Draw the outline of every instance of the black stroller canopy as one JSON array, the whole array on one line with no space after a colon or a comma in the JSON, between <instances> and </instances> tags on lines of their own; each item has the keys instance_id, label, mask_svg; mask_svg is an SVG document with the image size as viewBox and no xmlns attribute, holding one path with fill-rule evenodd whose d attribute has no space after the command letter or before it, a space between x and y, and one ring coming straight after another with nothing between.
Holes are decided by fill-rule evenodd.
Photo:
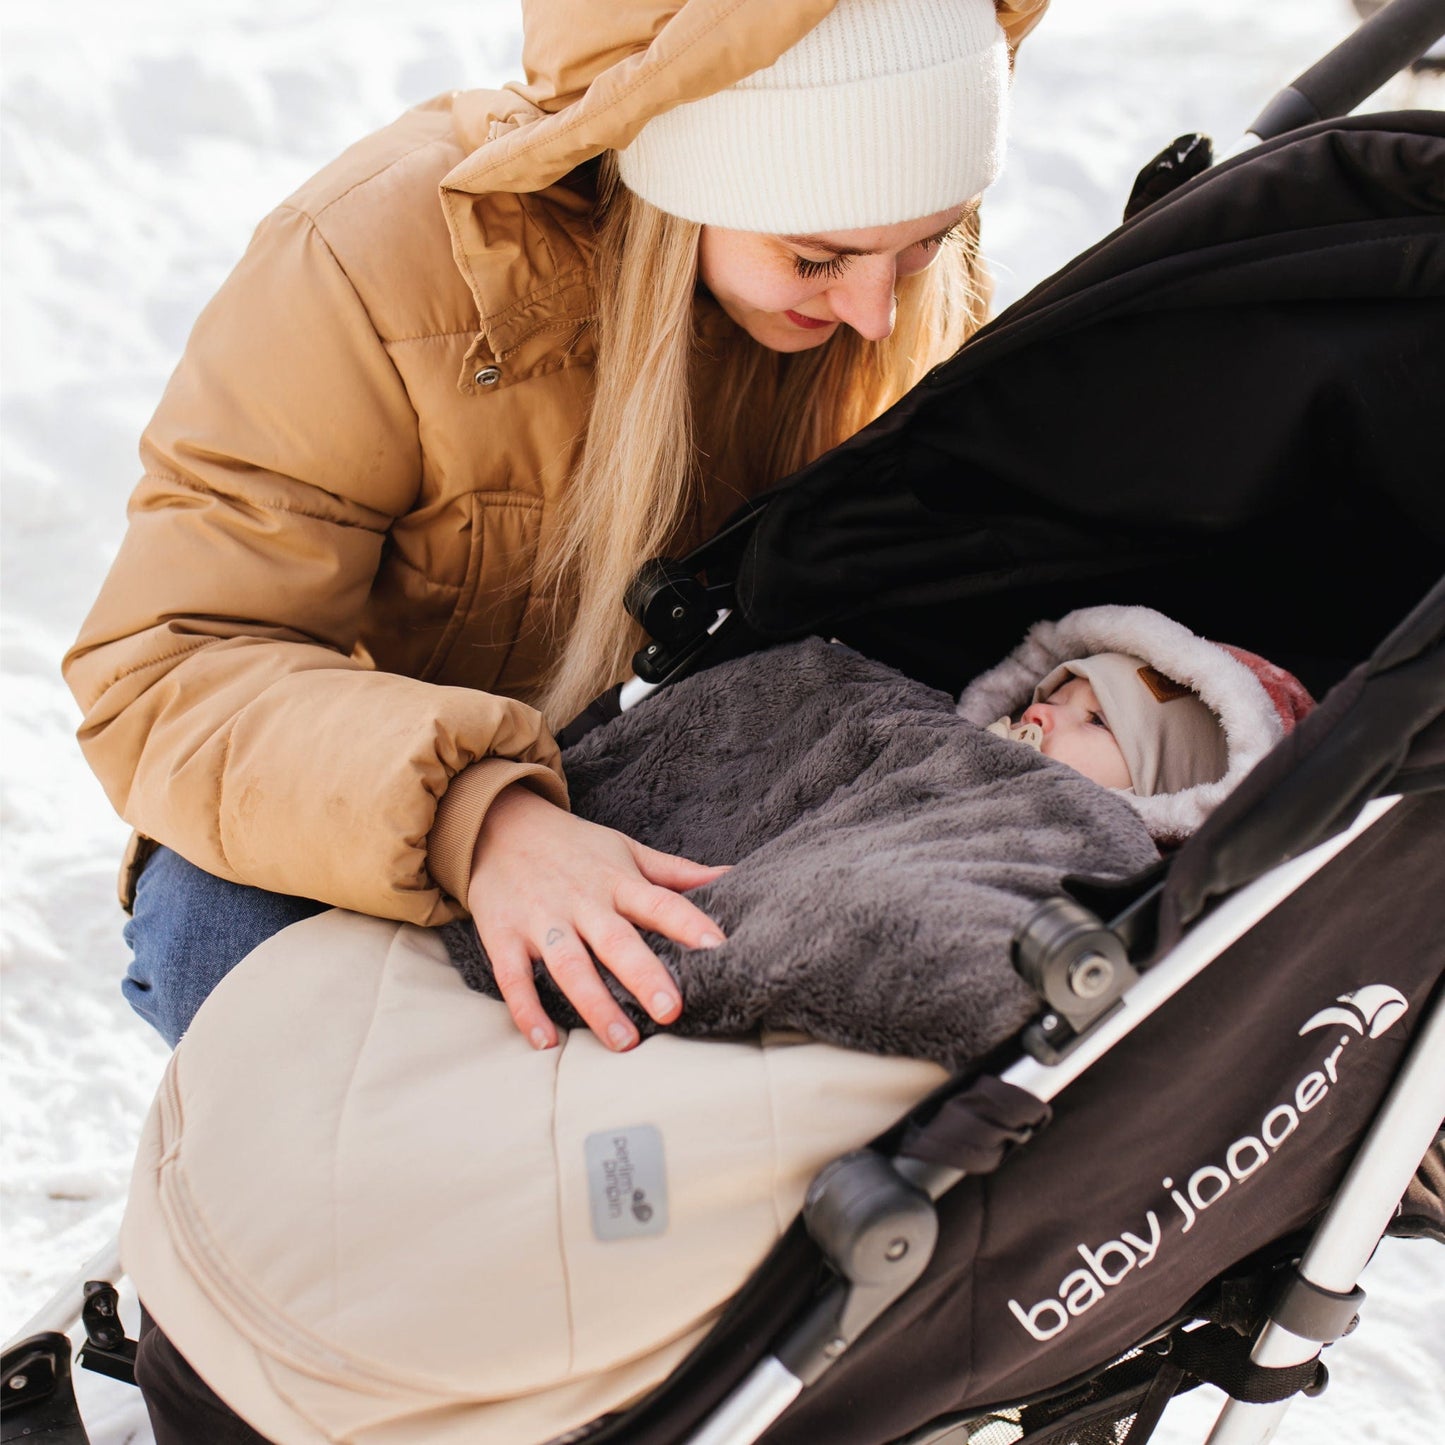
<instances>
[{"instance_id":1,"label":"black stroller canopy","mask_svg":"<svg viewBox=\"0 0 1445 1445\"><path fill-rule=\"evenodd\" d=\"M821 630L949 690L999 658L1037 618L1104 601L1153 604L1201 633L1264 651L1320 693L1369 652L1432 586L1445 551L1445 115L1416 112L1329 121L1266 144L1211 170L1151 206L1011 308L875 423L795 476L693 559L714 583L732 581L739 617L760 644Z\"/></svg>"},{"instance_id":2,"label":"black stroller canopy","mask_svg":"<svg viewBox=\"0 0 1445 1445\"><path fill-rule=\"evenodd\" d=\"M1042 1352L1009 1330L1006 1302L1037 1299L1017 1283L1043 1253L1104 1236L1128 1173L1168 1189L1180 1152L1223 1153L1248 1112L1230 1091L1282 1067L1282 1039L1301 1040L1295 996L1337 997L1357 985L1362 960L1409 960L1420 970L1409 1007L1422 1012L1438 981L1438 952L1425 911L1445 778L1445 441L1445 115L1413 113L1331 121L1257 147L1155 203L1008 311L870 427L755 504L672 574L704 569L712 598L735 609L711 643L678 668L812 632L835 635L949 691L1005 654L1034 620L1100 602L1153 604L1203 634L1264 651L1328 697L1256 770L1170 862L1140 954L1158 956L1213 900L1336 832L1381 791L1418 792L1350 866L1353 901L1338 907L1341 872L1323 874L1232 947L1193 988L1181 1026L1147 1024L1055 1101L1055 1122L997 1173L969 1178L939 1199L940 1249L916 1285L766 1432L768 1442L881 1441L1087 1378L1142 1331L1065 1335ZM679 1439L728 1393L819 1287L818 1250L798 1222L681 1370L642 1403L588 1439L646 1445ZM1308 1224L1343 1173L1325 1146L1302 1151L1299 1195L1219 1223L1219 1260L1190 1279L1151 1283L1178 1302L1229 1263ZM1139 1122L1124 1148L1073 1148L1094 1109L1116 1125L1122 1099ZM973 1079L960 1075L911 1117L924 1130ZM1217 1146L1195 1087L1175 1088L1197 1069L1224 1122ZM1094 908L1109 904L1105 887L1072 879ZM898 1151L900 1127L874 1144L886 1155ZM1173 1307L1155 1295L1153 1325Z\"/></svg>"}]
</instances>

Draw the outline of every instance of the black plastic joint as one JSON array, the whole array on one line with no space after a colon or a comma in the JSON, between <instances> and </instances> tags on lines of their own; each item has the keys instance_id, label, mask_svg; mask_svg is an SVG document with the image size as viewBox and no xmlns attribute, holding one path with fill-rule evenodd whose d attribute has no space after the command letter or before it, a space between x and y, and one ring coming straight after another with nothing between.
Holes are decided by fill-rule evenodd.
<instances>
[{"instance_id":1,"label":"black plastic joint","mask_svg":"<svg viewBox=\"0 0 1445 1445\"><path fill-rule=\"evenodd\" d=\"M46 1445L89 1445L89 1438L76 1403L70 1361L71 1342L65 1334L58 1332L46 1332L31 1336L5 1351L0 1362L0 1442L44 1441Z\"/></svg>"},{"instance_id":2,"label":"black plastic joint","mask_svg":"<svg viewBox=\"0 0 1445 1445\"><path fill-rule=\"evenodd\" d=\"M1123 943L1095 914L1071 898L1056 895L1041 902L1017 932L1011 945L1014 968L1053 1014L1062 1017L1073 1033L1082 1033L1109 1010L1139 977L1129 961ZM1047 1034L1057 1022L1047 1017L1041 1026Z\"/></svg>"},{"instance_id":3,"label":"black plastic joint","mask_svg":"<svg viewBox=\"0 0 1445 1445\"><path fill-rule=\"evenodd\" d=\"M842 1156L823 1168L810 1185L802 1212L809 1232L838 1272L854 1284L882 1284L892 1275L911 1269L915 1260L929 1258L937 1237L937 1218L931 1198L899 1174L890 1161L872 1150L861 1150Z\"/></svg>"},{"instance_id":4,"label":"black plastic joint","mask_svg":"<svg viewBox=\"0 0 1445 1445\"><path fill-rule=\"evenodd\" d=\"M1313 1283L1296 1271L1291 1271L1270 1313L1271 1319L1296 1336L1323 1344L1332 1343L1350 1332L1358 1322L1359 1312L1366 1296L1364 1290L1358 1287L1347 1294L1333 1292Z\"/></svg>"},{"instance_id":5,"label":"black plastic joint","mask_svg":"<svg viewBox=\"0 0 1445 1445\"><path fill-rule=\"evenodd\" d=\"M89 1281L85 1283L82 1319L88 1337L77 1359L85 1369L131 1384L135 1384L134 1368L138 1342L127 1338L119 1313L118 1293L109 1281Z\"/></svg>"},{"instance_id":6,"label":"black plastic joint","mask_svg":"<svg viewBox=\"0 0 1445 1445\"><path fill-rule=\"evenodd\" d=\"M711 605L703 584L684 563L670 558L653 558L640 568L627 588L624 601L627 610L641 625L650 638L666 646L684 643L706 632L717 617L717 606Z\"/></svg>"}]
</instances>

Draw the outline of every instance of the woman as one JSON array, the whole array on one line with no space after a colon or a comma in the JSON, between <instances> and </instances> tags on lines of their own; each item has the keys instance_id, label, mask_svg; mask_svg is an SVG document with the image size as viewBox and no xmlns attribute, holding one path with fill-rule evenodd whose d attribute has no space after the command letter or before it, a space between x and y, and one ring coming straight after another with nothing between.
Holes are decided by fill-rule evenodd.
<instances>
[{"instance_id":1,"label":"woman","mask_svg":"<svg viewBox=\"0 0 1445 1445\"><path fill-rule=\"evenodd\" d=\"M131 1003L173 1043L217 980L261 938L327 904L429 925L471 913L519 1029L540 1049L557 1041L531 981L540 958L599 1037L624 1050L638 1037L597 977L594 955L663 1023L681 1011L675 985L636 931L640 925L694 948L721 941L714 924L680 894L717 873L571 817L550 731L625 672L637 635L617 600L642 559L701 540L743 497L777 481L875 416L975 329L984 306L973 203L998 170L1009 48L1035 23L1047 0L715 0L599 6L544 0L526 14L525 84L433 100L348 151L263 222L237 269L203 314L141 446L145 469L119 556L65 666L85 713L80 742L119 811L139 831L126 865Z\"/></svg>"}]
</instances>

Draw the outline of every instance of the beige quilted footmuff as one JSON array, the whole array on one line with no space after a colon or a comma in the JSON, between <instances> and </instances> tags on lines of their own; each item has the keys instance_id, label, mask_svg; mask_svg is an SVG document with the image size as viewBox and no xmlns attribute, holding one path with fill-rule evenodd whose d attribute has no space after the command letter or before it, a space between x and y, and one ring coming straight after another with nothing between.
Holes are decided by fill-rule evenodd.
<instances>
[{"instance_id":1,"label":"beige quilted footmuff","mask_svg":"<svg viewBox=\"0 0 1445 1445\"><path fill-rule=\"evenodd\" d=\"M862 1055L788 1035L721 1043L655 1036L627 1055L613 1055L582 1030L538 1054L516 1032L503 1005L466 990L433 932L336 911L294 925L258 949L219 986L176 1051L145 1127L122 1234L123 1260L151 1314L219 1396L277 1445L356 1441L356 1445L535 1445L637 1397L677 1365L796 1214L808 1182L821 1164L881 1131L945 1076L932 1064Z\"/></svg>"}]
</instances>

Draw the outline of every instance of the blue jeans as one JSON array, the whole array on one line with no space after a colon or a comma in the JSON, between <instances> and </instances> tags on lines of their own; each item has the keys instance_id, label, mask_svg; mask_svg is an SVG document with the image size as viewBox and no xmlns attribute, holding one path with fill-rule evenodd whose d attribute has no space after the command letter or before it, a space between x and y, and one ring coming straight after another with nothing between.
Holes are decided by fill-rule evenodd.
<instances>
[{"instance_id":1,"label":"blue jeans","mask_svg":"<svg viewBox=\"0 0 1445 1445\"><path fill-rule=\"evenodd\" d=\"M227 882L203 871L163 846L148 858L136 883L133 914L124 927L124 938L134 955L121 989L130 1005L174 1047L201 1004L219 982L254 947L292 923L324 911L327 904Z\"/></svg>"}]
</instances>

